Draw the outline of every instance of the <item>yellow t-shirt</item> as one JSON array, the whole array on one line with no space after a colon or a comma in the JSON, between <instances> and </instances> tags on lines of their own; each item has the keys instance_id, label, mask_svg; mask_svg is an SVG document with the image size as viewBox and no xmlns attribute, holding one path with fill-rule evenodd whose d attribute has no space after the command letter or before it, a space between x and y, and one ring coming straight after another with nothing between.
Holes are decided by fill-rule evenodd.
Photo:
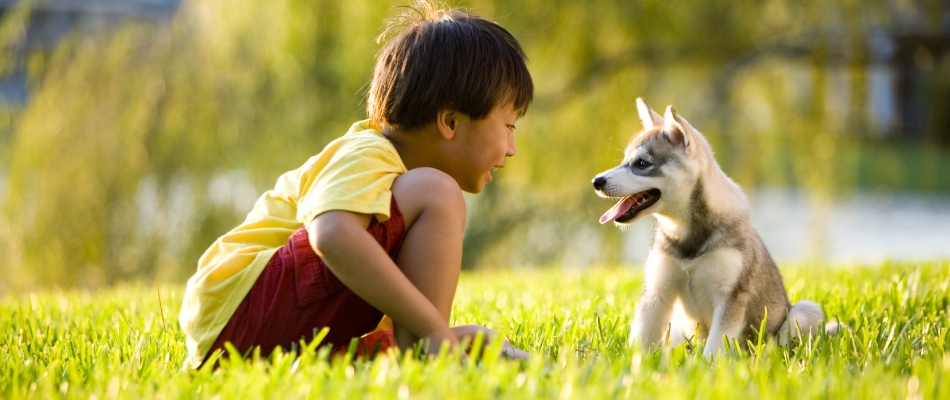
<instances>
[{"instance_id":1,"label":"yellow t-shirt","mask_svg":"<svg viewBox=\"0 0 950 400\"><path fill-rule=\"evenodd\" d=\"M279 248L285 245L294 231L321 213L332 210L343 210L373 215L381 222L390 218L391 187L395 178L407 170L392 143L381 134L369 127L368 121L361 121L354 124L346 134L330 143L321 153L311 158L300 168L286 173L279 178L274 188L261 196L244 222L217 240L199 260L197 273L188 281L179 316L179 322L185 334L188 353L184 366L194 368L199 366L217 337L254 284L266 265Z\"/></svg>"}]
</instances>

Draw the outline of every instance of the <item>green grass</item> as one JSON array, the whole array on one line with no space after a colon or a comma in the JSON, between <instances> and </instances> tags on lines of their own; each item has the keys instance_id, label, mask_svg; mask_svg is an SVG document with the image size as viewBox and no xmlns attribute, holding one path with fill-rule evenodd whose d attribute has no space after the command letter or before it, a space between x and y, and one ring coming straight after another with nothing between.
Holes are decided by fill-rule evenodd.
<instances>
[{"instance_id":1,"label":"green grass","mask_svg":"<svg viewBox=\"0 0 950 400\"><path fill-rule=\"evenodd\" d=\"M227 363L216 371L182 372L183 336L175 321L183 286L164 284L161 288L164 322L155 285L122 286L99 292L57 291L5 297L0 302L0 398L182 398L205 397L238 398L698 398L920 398L927 399L950 398L948 323L950 263L887 264L871 267L812 265L783 269L791 300L813 299L852 328L835 337L819 337L792 348L780 347L771 342L729 354L713 366L702 359L700 346L693 350L681 347L650 353L626 346L629 324L642 282L642 271L633 269L486 271L463 274L454 312L455 323L480 323L499 331L536 356L525 365L488 356L479 363L460 363L456 357L442 356L427 360L389 355L370 361L350 362L343 358L329 359L325 351L306 352L299 359L286 354Z\"/></svg>"}]
</instances>

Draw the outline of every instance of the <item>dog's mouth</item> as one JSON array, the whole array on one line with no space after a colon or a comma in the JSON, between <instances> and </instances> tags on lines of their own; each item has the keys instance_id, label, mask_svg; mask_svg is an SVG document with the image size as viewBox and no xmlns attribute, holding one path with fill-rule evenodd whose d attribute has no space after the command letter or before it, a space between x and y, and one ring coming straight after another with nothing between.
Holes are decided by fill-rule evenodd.
<instances>
[{"instance_id":1,"label":"dog's mouth","mask_svg":"<svg viewBox=\"0 0 950 400\"><path fill-rule=\"evenodd\" d=\"M600 221L601 224L613 221L620 223L628 222L636 217L639 212L646 209L655 204L660 198L661 192L657 189L651 189L646 191L640 192L623 198L609 210L601 216Z\"/></svg>"}]
</instances>

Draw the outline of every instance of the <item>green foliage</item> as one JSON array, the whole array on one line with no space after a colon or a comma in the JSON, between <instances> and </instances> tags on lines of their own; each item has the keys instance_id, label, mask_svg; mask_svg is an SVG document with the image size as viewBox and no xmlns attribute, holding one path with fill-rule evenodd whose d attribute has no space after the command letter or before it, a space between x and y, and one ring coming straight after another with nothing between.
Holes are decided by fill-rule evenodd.
<instances>
[{"instance_id":1,"label":"green foliage","mask_svg":"<svg viewBox=\"0 0 950 400\"><path fill-rule=\"evenodd\" d=\"M0 397L7 399L30 398L291 398L741 398L947 398L950 393L947 377L950 372L950 318L950 263L888 264L873 267L808 265L783 270L792 300L811 299L821 304L827 313L850 327L834 337L820 336L786 348L769 341L752 345L749 351L733 350L713 366L702 359L702 343L648 353L626 345L629 325L642 282L642 273L631 269L601 268L585 271L561 269L489 270L463 274L453 313L454 323L479 323L495 329L535 357L524 365L489 356L478 363L461 363L457 356L442 355L428 360L391 354L367 362L328 357L328 351L305 349L299 358L289 354L259 355L225 362L219 370L181 371L184 352L183 336L175 320L182 293L181 285L162 285L160 294L156 286L124 285L100 292L52 291L0 299Z\"/></svg>"},{"instance_id":2,"label":"green foliage","mask_svg":"<svg viewBox=\"0 0 950 400\"><path fill-rule=\"evenodd\" d=\"M0 75L20 67L29 73L31 96L23 108L0 105L0 263L6 272L0 292L47 286L94 287L135 279L183 280L193 272L196 260L213 240L242 221L256 196L271 187L279 174L297 167L365 115L363 98L378 47L375 38L393 7L406 1L332 0L271 2L200 0L185 2L170 23L129 20L119 28L76 32L53 49L26 49L0 60ZM627 139L638 130L632 103L640 95L659 109L670 103L707 135L726 171L745 187L780 185L807 189L819 203L860 189L950 192L950 158L936 127L931 142L906 142L895 150L867 120L868 39L876 32L898 32L905 15L942 16L940 1L885 2L772 0L740 3L732 1L528 1L472 0L460 4L502 23L523 43L537 87L536 101L518 128L518 153L483 195L468 198L473 217L466 238L465 266L544 265L575 258L584 264L616 263L620 232L594 223L606 204L590 192L590 177L616 164ZM0 48L9 49L22 37L29 14L25 6L0 20ZM950 87L949 59L936 59L932 76L933 88ZM942 24L935 16L914 27L919 32L935 32Z\"/></svg>"},{"instance_id":3,"label":"green foliage","mask_svg":"<svg viewBox=\"0 0 950 400\"><path fill-rule=\"evenodd\" d=\"M30 55L45 65L34 77L36 83L30 102L12 121L14 135L1 163L0 176L10 175L0 221L0 262L14 270L12 286L31 287L41 283L95 286L139 276L185 276L193 262L181 262L179 256L193 261L217 236L232 228L249 209L235 210L213 202L208 193L211 178L237 169L268 186L257 185L257 192L269 187L281 172L297 167L361 116L358 88L369 79L376 47L374 36L389 7L351 1L344 11L337 2L244 3L240 6L207 1L187 3L170 26L131 22L116 32L75 35L50 52L37 51Z\"/></svg>"}]
</instances>

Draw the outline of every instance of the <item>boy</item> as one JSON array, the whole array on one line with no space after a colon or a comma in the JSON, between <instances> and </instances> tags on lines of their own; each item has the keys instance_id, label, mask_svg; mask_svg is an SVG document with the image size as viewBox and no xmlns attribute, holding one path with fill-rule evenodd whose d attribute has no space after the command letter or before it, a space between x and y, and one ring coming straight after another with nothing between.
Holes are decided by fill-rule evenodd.
<instances>
[{"instance_id":1,"label":"boy","mask_svg":"<svg viewBox=\"0 0 950 400\"><path fill-rule=\"evenodd\" d=\"M265 355L277 347L289 348L302 338L310 339L323 327L331 328L324 342L338 347L374 329L385 315L392 319L392 341L403 350L422 340L424 351L435 352L444 344L455 350L460 339L482 331L491 339L495 333L478 326L449 327L448 322L459 276L466 211L462 190L478 194L491 179L491 171L505 166L506 158L515 155L514 126L533 99L533 84L526 66L526 56L515 38L501 26L458 9L440 10L428 1L421 1L393 20L379 40L394 32L398 33L380 52L367 100L368 120L359 122L301 167L280 177L274 189L261 196L243 224L218 239L200 259L197 273L189 280L179 318L187 339L187 366L197 367L228 341L243 352L258 346ZM505 343L504 349L518 358L527 355Z\"/></svg>"}]
</instances>

